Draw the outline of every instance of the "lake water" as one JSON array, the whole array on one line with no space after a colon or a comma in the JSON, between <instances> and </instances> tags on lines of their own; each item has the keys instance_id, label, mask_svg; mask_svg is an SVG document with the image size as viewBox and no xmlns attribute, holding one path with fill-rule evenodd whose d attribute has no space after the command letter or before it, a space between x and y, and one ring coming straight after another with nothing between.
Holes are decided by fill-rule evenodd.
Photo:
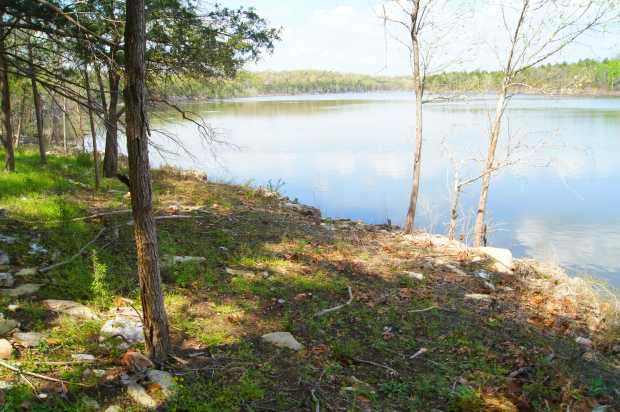
<instances>
[{"instance_id":1,"label":"lake water","mask_svg":"<svg viewBox=\"0 0 620 412\"><path fill-rule=\"evenodd\" d=\"M283 182L282 190L287 196L320 208L325 216L369 222L403 224L411 183L415 120L413 95L409 93L384 94L353 94L235 99L191 106L191 110L201 114L218 132L221 139L232 145L216 146L216 158L212 154L213 147L204 144L193 124L182 121L172 113L152 113L153 128L165 130L183 141L192 157L180 151L166 137L154 137L159 144L179 154L152 155L155 165L165 163L206 171L211 179L258 185ZM488 211L490 245L510 248L516 256L528 256L560 264L572 273L591 274L620 287L620 99L518 96L511 101L499 155L502 159L511 141L511 159L517 163L495 175L492 181ZM485 155L490 119L495 103L493 96L468 96L454 102L425 104L424 109L424 138L421 198L416 226L438 233L446 233L454 159L459 160L461 177L478 176ZM469 240L480 186L467 186L462 198L460 232Z\"/></svg>"}]
</instances>

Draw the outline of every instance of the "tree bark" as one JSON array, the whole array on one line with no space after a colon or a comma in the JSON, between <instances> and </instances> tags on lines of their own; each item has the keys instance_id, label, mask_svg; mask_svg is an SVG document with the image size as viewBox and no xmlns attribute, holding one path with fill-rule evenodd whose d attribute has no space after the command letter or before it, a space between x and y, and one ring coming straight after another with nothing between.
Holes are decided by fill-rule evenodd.
<instances>
[{"instance_id":1,"label":"tree bark","mask_svg":"<svg viewBox=\"0 0 620 412\"><path fill-rule=\"evenodd\" d=\"M109 67L108 69L110 93L110 99L107 117L106 134L106 141L104 159L104 175L107 177L115 177L118 170L118 112L117 112L119 93L120 77L113 67Z\"/></svg>"},{"instance_id":2,"label":"tree bark","mask_svg":"<svg viewBox=\"0 0 620 412\"><path fill-rule=\"evenodd\" d=\"M166 360L171 349L167 317L163 301L156 230L152 207L152 191L148 153L148 121L145 106L145 50L146 44L144 0L128 0L126 4L125 57L126 88L124 93L126 109L126 124L130 187L134 224L134 232L137 251L138 273L141 289L146 352L155 362L161 364Z\"/></svg>"},{"instance_id":3,"label":"tree bark","mask_svg":"<svg viewBox=\"0 0 620 412\"><path fill-rule=\"evenodd\" d=\"M454 175L454 183L452 197L450 216L450 222L449 226L448 235L449 240L455 240L458 218L458 210L460 198L462 187L460 183L460 174L458 169L456 169Z\"/></svg>"},{"instance_id":4,"label":"tree bark","mask_svg":"<svg viewBox=\"0 0 620 412\"><path fill-rule=\"evenodd\" d=\"M486 209L488 201L488 196L491 178L494 167L495 155L501 131L502 120L506 105L508 89L508 83L504 82L497 102L495 115L491 130L488 151L483 174L481 186L481 190L475 225L474 238L474 246L478 247L483 245L486 236L485 219Z\"/></svg>"},{"instance_id":5,"label":"tree bark","mask_svg":"<svg viewBox=\"0 0 620 412\"><path fill-rule=\"evenodd\" d=\"M413 233L420 183L421 166L423 121L422 110L422 104L424 89L424 80L421 72L419 43L417 31L417 23L419 7L419 2L415 0L412 15L411 39L412 45L412 61L416 100L416 133L415 135L416 141L413 165L413 178L409 204L404 231L408 234Z\"/></svg>"},{"instance_id":6,"label":"tree bark","mask_svg":"<svg viewBox=\"0 0 620 412\"><path fill-rule=\"evenodd\" d=\"M83 71L84 83L86 91L88 109L88 113L91 133L92 141L92 148L94 164L95 180L95 188L98 190L100 186L99 161L97 146L95 124L92 106L93 104L91 93L90 84L87 66L85 64Z\"/></svg>"},{"instance_id":7,"label":"tree bark","mask_svg":"<svg viewBox=\"0 0 620 412\"><path fill-rule=\"evenodd\" d=\"M33 58L32 47L29 38L27 45L28 49L29 67L29 72L31 83L36 121L37 135L40 157L40 161L43 165L47 163L46 150L46 144L43 129L43 118L41 100L37 85Z\"/></svg>"},{"instance_id":8,"label":"tree bark","mask_svg":"<svg viewBox=\"0 0 620 412\"><path fill-rule=\"evenodd\" d=\"M13 133L11 121L11 109L10 88L8 74L8 64L6 60L4 39L5 35L5 30L1 27L0 32L0 80L2 91L1 103L3 118L3 131L2 142L6 151L5 169L9 171L15 171L15 159L13 139ZM4 13L0 13L0 17L1 19Z\"/></svg>"}]
</instances>

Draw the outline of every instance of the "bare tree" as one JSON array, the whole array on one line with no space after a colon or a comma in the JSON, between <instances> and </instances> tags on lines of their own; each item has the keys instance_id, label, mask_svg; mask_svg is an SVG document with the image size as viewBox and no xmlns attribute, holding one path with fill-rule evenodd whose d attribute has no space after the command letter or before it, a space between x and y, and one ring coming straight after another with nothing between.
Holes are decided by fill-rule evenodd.
<instances>
[{"instance_id":1,"label":"bare tree","mask_svg":"<svg viewBox=\"0 0 620 412\"><path fill-rule=\"evenodd\" d=\"M100 184L100 178L99 157L98 153L97 144L96 128L93 111L93 102L90 85L88 70L88 66L84 64L83 74L84 82L84 86L86 93L87 105L87 109L89 118L90 128L92 140L92 148L94 164L95 184L95 188L99 190Z\"/></svg>"},{"instance_id":2,"label":"bare tree","mask_svg":"<svg viewBox=\"0 0 620 412\"><path fill-rule=\"evenodd\" d=\"M485 233L485 217L492 174L496 167L495 157L502 130L502 123L507 106L512 96L511 91L516 86L524 86L518 79L520 73L547 60L560 52L585 33L599 25L614 12L613 0L587 0L583 2L565 1L559 2L544 0L509 0L499 5L503 24L509 39L505 54L502 80L490 129L488 149L481 182L481 188L474 232L474 246L482 246Z\"/></svg>"},{"instance_id":3,"label":"bare tree","mask_svg":"<svg viewBox=\"0 0 620 412\"><path fill-rule=\"evenodd\" d=\"M171 349L168 322L163 300L156 229L152 207L152 186L149 168L148 146L149 134L148 120L145 105L145 57L146 37L144 0L128 0L126 6L125 45L125 64L126 86L125 93L127 142L130 185L135 239L137 250L138 272L141 290L146 349L148 355L156 362L161 364L166 360Z\"/></svg>"},{"instance_id":4,"label":"bare tree","mask_svg":"<svg viewBox=\"0 0 620 412\"><path fill-rule=\"evenodd\" d=\"M394 38L409 50L415 96L415 146L413 162L413 178L406 221L404 229L405 233L412 233L418 204L422 159L423 135L423 110L426 76L432 71L439 71L444 70L455 62L455 58L442 58L441 53L450 39L457 34L457 28L466 17L467 11L462 6L458 6L448 0L396 0L383 3L380 15L386 24L390 23L405 30L407 34L407 42L396 36Z\"/></svg>"}]
</instances>

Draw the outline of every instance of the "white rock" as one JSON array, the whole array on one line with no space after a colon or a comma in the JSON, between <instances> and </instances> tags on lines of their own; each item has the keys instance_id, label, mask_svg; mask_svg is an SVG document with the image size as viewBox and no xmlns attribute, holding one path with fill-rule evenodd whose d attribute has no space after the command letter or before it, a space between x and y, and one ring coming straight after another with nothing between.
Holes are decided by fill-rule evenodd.
<instances>
[{"instance_id":1,"label":"white rock","mask_svg":"<svg viewBox=\"0 0 620 412\"><path fill-rule=\"evenodd\" d=\"M33 276L37 274L38 273L38 269L36 268L24 268L15 273L15 276Z\"/></svg>"},{"instance_id":2,"label":"white rock","mask_svg":"<svg viewBox=\"0 0 620 412\"><path fill-rule=\"evenodd\" d=\"M136 383L132 382L127 385L127 392L130 397L137 403L142 406L148 409L153 409L157 408L157 403L146 391L143 387Z\"/></svg>"},{"instance_id":3,"label":"white rock","mask_svg":"<svg viewBox=\"0 0 620 412\"><path fill-rule=\"evenodd\" d=\"M45 307L50 310L56 312L66 314L70 316L82 319L93 320L99 319L98 318L97 314L91 309L86 306L76 302L67 300L61 300L49 299L42 302Z\"/></svg>"},{"instance_id":4,"label":"white rock","mask_svg":"<svg viewBox=\"0 0 620 412\"><path fill-rule=\"evenodd\" d=\"M14 312L21 308L19 304L9 304L7 307L8 310L12 312Z\"/></svg>"},{"instance_id":5,"label":"white rock","mask_svg":"<svg viewBox=\"0 0 620 412\"><path fill-rule=\"evenodd\" d=\"M0 359L10 359L11 356L13 351L13 348L11 344L8 340L4 339L0 339Z\"/></svg>"},{"instance_id":6,"label":"white rock","mask_svg":"<svg viewBox=\"0 0 620 412\"><path fill-rule=\"evenodd\" d=\"M485 280L489 280L490 278L489 272L488 274L486 271L482 271L477 272L476 275L481 278Z\"/></svg>"},{"instance_id":7,"label":"white rock","mask_svg":"<svg viewBox=\"0 0 620 412\"><path fill-rule=\"evenodd\" d=\"M0 234L0 242L8 243L9 244L14 244L17 239L16 237Z\"/></svg>"},{"instance_id":8,"label":"white rock","mask_svg":"<svg viewBox=\"0 0 620 412\"><path fill-rule=\"evenodd\" d=\"M9 265L10 263L10 258L4 251L0 251L0 266Z\"/></svg>"},{"instance_id":9,"label":"white rock","mask_svg":"<svg viewBox=\"0 0 620 412\"><path fill-rule=\"evenodd\" d=\"M7 272L0 272L0 287L3 288L10 288L14 286L15 280L12 274Z\"/></svg>"},{"instance_id":10,"label":"white rock","mask_svg":"<svg viewBox=\"0 0 620 412\"><path fill-rule=\"evenodd\" d=\"M7 334L19 326L18 322L12 319L0 319L0 336L3 336Z\"/></svg>"},{"instance_id":11,"label":"white rock","mask_svg":"<svg viewBox=\"0 0 620 412\"><path fill-rule=\"evenodd\" d=\"M173 260L173 263L178 264L183 263L194 262L198 263L206 261L206 257L192 256L174 256L172 260Z\"/></svg>"},{"instance_id":12,"label":"white rock","mask_svg":"<svg viewBox=\"0 0 620 412\"><path fill-rule=\"evenodd\" d=\"M494 259L495 263L494 267L496 271L503 273L512 273L513 265L513 257L511 251L507 249L491 247L481 247L476 249L481 253Z\"/></svg>"},{"instance_id":13,"label":"white rock","mask_svg":"<svg viewBox=\"0 0 620 412\"><path fill-rule=\"evenodd\" d=\"M39 290L42 285L40 284L35 284L27 283L19 286L13 289L2 289L2 293L9 296L16 297L33 294Z\"/></svg>"},{"instance_id":14,"label":"white rock","mask_svg":"<svg viewBox=\"0 0 620 412\"><path fill-rule=\"evenodd\" d=\"M226 267L228 268L225 268L225 272L233 276L240 276L248 278L254 278L256 276L255 272L251 271L234 269L230 268Z\"/></svg>"},{"instance_id":15,"label":"white rock","mask_svg":"<svg viewBox=\"0 0 620 412\"><path fill-rule=\"evenodd\" d=\"M144 342L144 335L142 323L131 319L116 318L105 322L100 331L101 338L105 338L115 336L122 336L129 344Z\"/></svg>"},{"instance_id":16,"label":"white rock","mask_svg":"<svg viewBox=\"0 0 620 412\"><path fill-rule=\"evenodd\" d=\"M413 279L420 280L420 281L424 279L424 275L420 273L411 271L408 271L404 274Z\"/></svg>"},{"instance_id":17,"label":"white rock","mask_svg":"<svg viewBox=\"0 0 620 412\"><path fill-rule=\"evenodd\" d=\"M38 346L41 341L44 337L43 333L33 332L17 332L12 335L15 341L22 346L27 347L34 347Z\"/></svg>"},{"instance_id":18,"label":"white rock","mask_svg":"<svg viewBox=\"0 0 620 412\"><path fill-rule=\"evenodd\" d=\"M32 244L31 242L30 249L31 249L29 253L34 255L39 254L44 254L48 253L48 250L44 248L44 247L37 243L33 242Z\"/></svg>"},{"instance_id":19,"label":"white rock","mask_svg":"<svg viewBox=\"0 0 620 412\"><path fill-rule=\"evenodd\" d=\"M154 369L149 369L147 372L147 376L150 381L160 386L162 393L164 397L168 397L173 394L174 390L175 384L174 380L171 374L165 371L158 370Z\"/></svg>"},{"instance_id":20,"label":"white rock","mask_svg":"<svg viewBox=\"0 0 620 412\"><path fill-rule=\"evenodd\" d=\"M73 360L84 362L94 362L95 360L96 359L94 355L85 353L82 353L78 354L72 354L71 356Z\"/></svg>"},{"instance_id":21,"label":"white rock","mask_svg":"<svg viewBox=\"0 0 620 412\"><path fill-rule=\"evenodd\" d=\"M267 342L279 347L289 348L295 351L300 351L305 347L295 339L291 333L287 332L273 332L262 336L262 339Z\"/></svg>"},{"instance_id":22,"label":"white rock","mask_svg":"<svg viewBox=\"0 0 620 412\"><path fill-rule=\"evenodd\" d=\"M575 340L575 342L585 347L590 348L592 347L593 343L591 339L583 337L577 337Z\"/></svg>"},{"instance_id":23,"label":"white rock","mask_svg":"<svg viewBox=\"0 0 620 412\"><path fill-rule=\"evenodd\" d=\"M115 405L112 405L107 408L106 408L104 412L122 412L119 406Z\"/></svg>"},{"instance_id":24,"label":"white rock","mask_svg":"<svg viewBox=\"0 0 620 412\"><path fill-rule=\"evenodd\" d=\"M470 293L472 294L467 294L465 295L465 299L480 301L491 302L491 296L487 294Z\"/></svg>"}]
</instances>

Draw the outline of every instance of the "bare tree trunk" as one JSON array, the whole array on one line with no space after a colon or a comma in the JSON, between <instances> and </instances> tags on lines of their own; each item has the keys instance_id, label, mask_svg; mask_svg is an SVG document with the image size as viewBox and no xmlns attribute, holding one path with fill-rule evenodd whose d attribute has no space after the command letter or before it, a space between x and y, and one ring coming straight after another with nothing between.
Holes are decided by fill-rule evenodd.
<instances>
[{"instance_id":1,"label":"bare tree trunk","mask_svg":"<svg viewBox=\"0 0 620 412\"><path fill-rule=\"evenodd\" d=\"M95 127L95 123L93 114L92 103L93 105L91 94L90 84L87 66L85 64L83 71L84 83L86 91L87 99L89 120L92 139L92 147L94 163L95 175L95 188L98 190L100 186L99 159L97 148L96 132Z\"/></svg>"},{"instance_id":2,"label":"bare tree trunk","mask_svg":"<svg viewBox=\"0 0 620 412\"><path fill-rule=\"evenodd\" d=\"M46 150L46 144L43 129L43 118L41 100L37 85L34 67L34 63L31 43L29 38L27 44L28 48L29 66L31 84L33 96L35 115L36 119L37 135L40 157L40 161L43 165L47 163Z\"/></svg>"},{"instance_id":3,"label":"bare tree trunk","mask_svg":"<svg viewBox=\"0 0 620 412\"><path fill-rule=\"evenodd\" d=\"M62 115L63 123L63 147L65 156L68 152L67 141L67 125L66 112L67 108L66 101L66 97L63 97L63 111Z\"/></svg>"},{"instance_id":4,"label":"bare tree trunk","mask_svg":"<svg viewBox=\"0 0 620 412\"><path fill-rule=\"evenodd\" d=\"M110 97L109 108L107 117L106 136L106 142L104 160L104 175L107 177L112 177L116 176L118 169L118 101L119 95L120 77L113 67L109 67L108 72L109 77Z\"/></svg>"},{"instance_id":5,"label":"bare tree trunk","mask_svg":"<svg viewBox=\"0 0 620 412\"><path fill-rule=\"evenodd\" d=\"M495 115L491 130L488 151L482 179L480 196L475 225L474 240L474 246L480 246L484 243L485 233L485 217L490 183L494 166L496 150L501 133L502 120L506 105L508 89L508 83L504 81L497 103Z\"/></svg>"},{"instance_id":6,"label":"bare tree trunk","mask_svg":"<svg viewBox=\"0 0 620 412\"><path fill-rule=\"evenodd\" d=\"M10 89L8 74L8 65L6 60L4 38L5 32L3 27L0 31L0 74L1 78L0 81L2 88L2 97L1 102L3 118L3 132L2 141L6 151L6 157L5 168L9 171L15 171L15 158L13 140L13 133L11 121L11 112ZM0 17L1 19L4 13L0 13Z\"/></svg>"},{"instance_id":7,"label":"bare tree trunk","mask_svg":"<svg viewBox=\"0 0 620 412\"><path fill-rule=\"evenodd\" d=\"M78 123L79 131L81 138L82 153L86 151L85 144L85 134L84 130L82 114L80 109L80 105L78 104L77 103L76 108L78 116Z\"/></svg>"},{"instance_id":8,"label":"bare tree trunk","mask_svg":"<svg viewBox=\"0 0 620 412\"><path fill-rule=\"evenodd\" d=\"M14 147L16 150L19 146L21 135L22 128L24 121L26 97L26 92L24 89L22 92L22 98L20 104L20 112L18 116L18 120L17 127L15 135L15 141Z\"/></svg>"},{"instance_id":9,"label":"bare tree trunk","mask_svg":"<svg viewBox=\"0 0 620 412\"><path fill-rule=\"evenodd\" d=\"M143 312L146 352L156 362L160 364L166 360L171 349L167 316L163 302L156 230L152 207L152 190L149 166L148 149L148 121L145 106L145 65L144 56L146 44L144 0L128 0L126 4L125 49L125 57L126 85L125 94L129 172L135 238L137 250L138 272L141 289L141 297Z\"/></svg>"},{"instance_id":10,"label":"bare tree trunk","mask_svg":"<svg viewBox=\"0 0 620 412\"><path fill-rule=\"evenodd\" d=\"M419 3L416 2L412 19L411 42L412 40L412 58L413 74L415 86L416 102L416 143L413 166L413 179L407 216L404 231L409 234L413 232L417 204L420 184L422 145L422 123L423 119L422 112L422 103L424 88L420 64L420 55L416 24L419 7Z\"/></svg>"},{"instance_id":11,"label":"bare tree trunk","mask_svg":"<svg viewBox=\"0 0 620 412\"><path fill-rule=\"evenodd\" d=\"M460 181L459 171L460 170L456 169L454 175L454 184L453 188L451 209L450 216L450 222L449 226L448 235L449 240L454 240L455 238L458 219L458 209L460 200L460 196L462 188Z\"/></svg>"}]
</instances>

